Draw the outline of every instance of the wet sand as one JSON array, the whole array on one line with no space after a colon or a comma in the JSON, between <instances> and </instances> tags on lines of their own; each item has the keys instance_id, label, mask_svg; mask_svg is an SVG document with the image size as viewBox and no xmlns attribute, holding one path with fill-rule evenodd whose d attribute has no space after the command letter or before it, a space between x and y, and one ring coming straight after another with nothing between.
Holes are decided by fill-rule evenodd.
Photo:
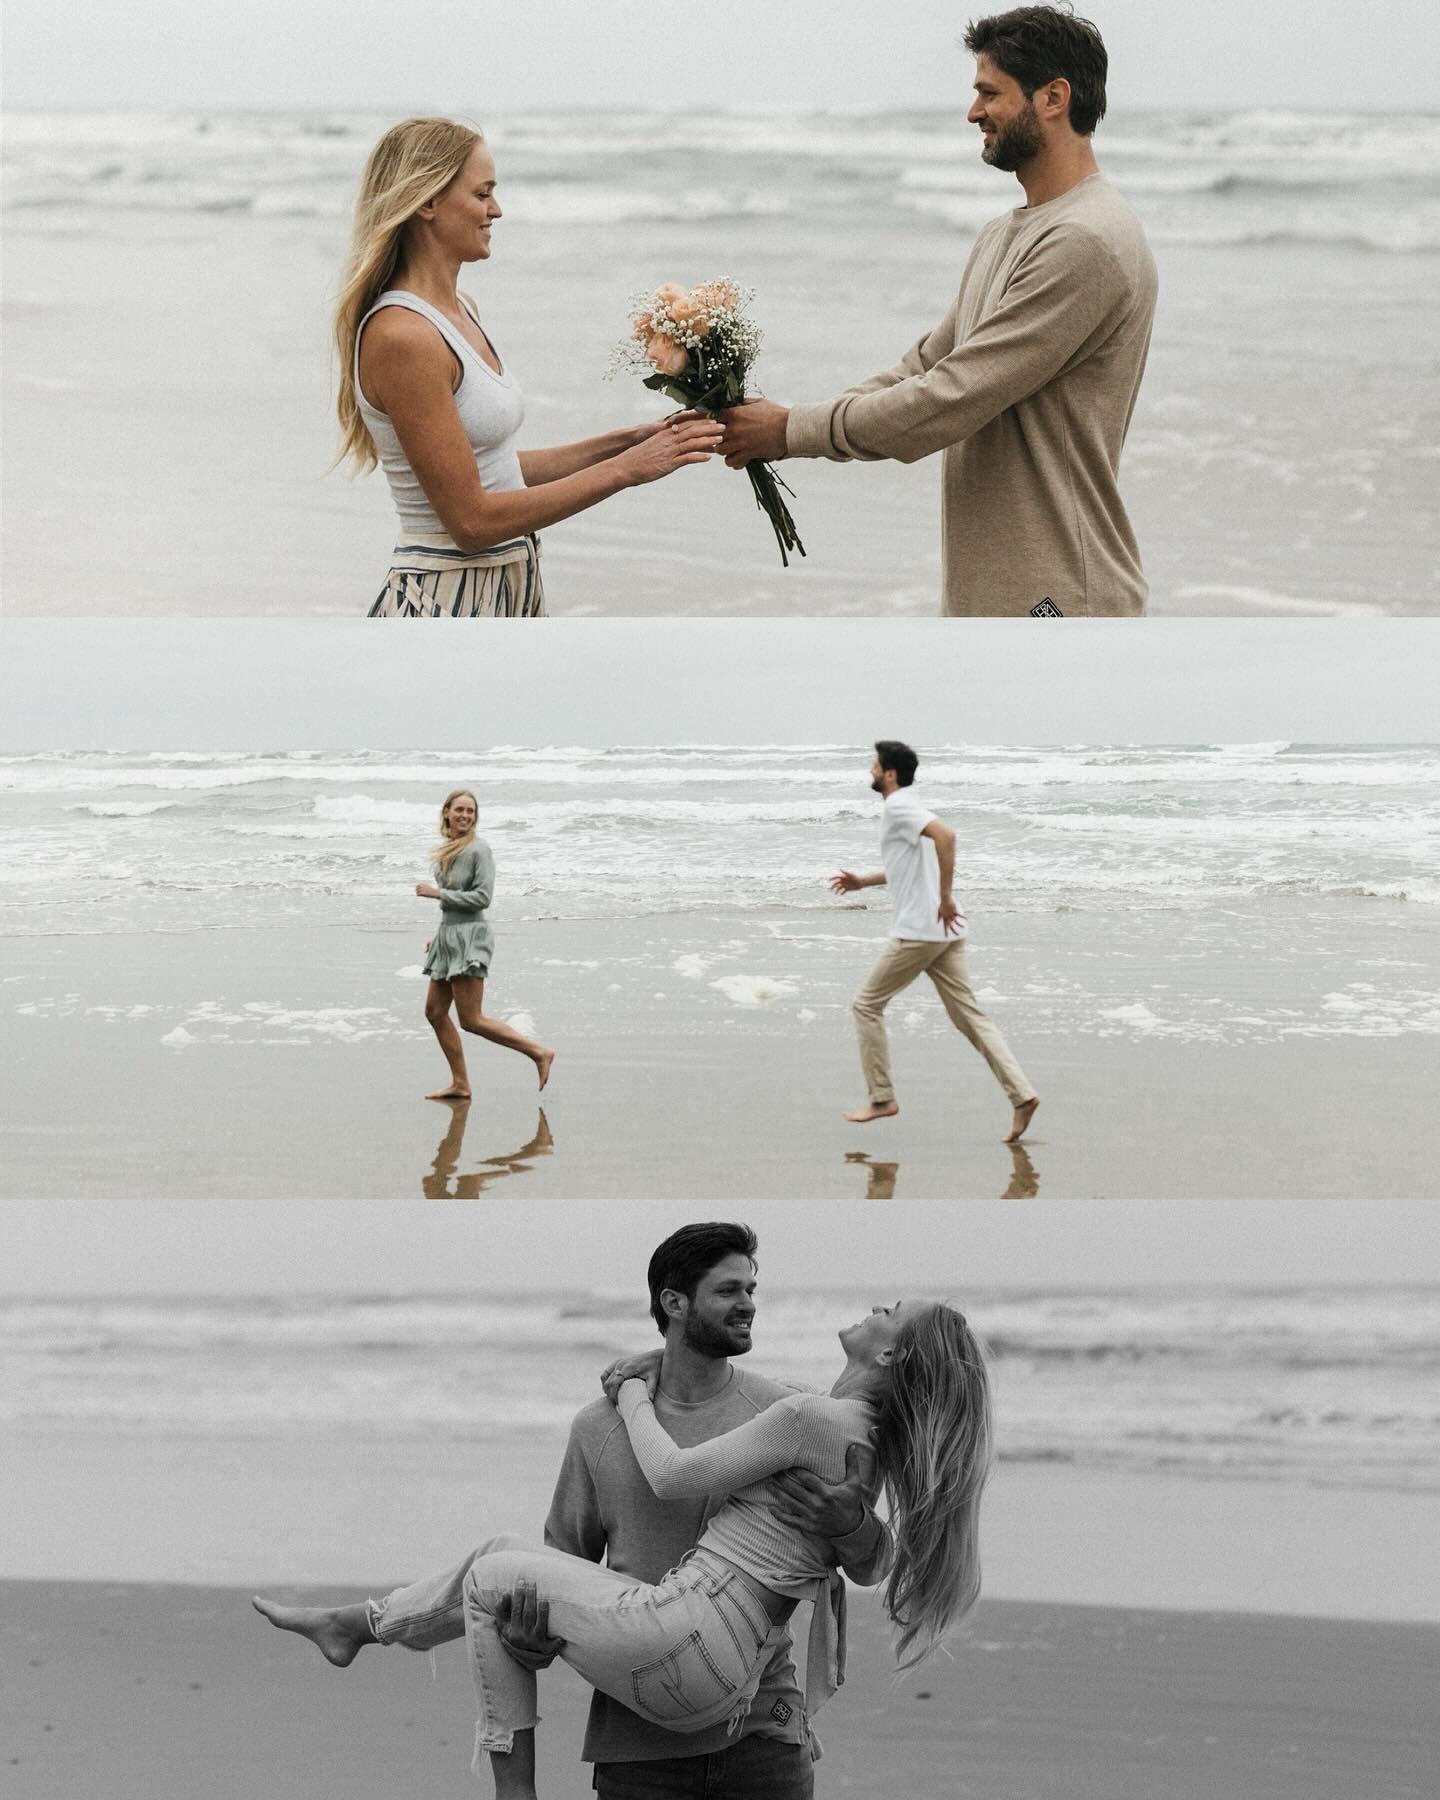
<instances>
[{"instance_id":1,"label":"wet sand","mask_svg":"<svg viewBox=\"0 0 1440 1800\"><path fill-rule=\"evenodd\" d=\"M1228 1792L1256 1800L1352 1800L1357 1792L1392 1800L1429 1793L1434 1744L1426 1725L1440 1668L1440 1628L982 1601L954 1651L893 1687L883 1632L870 1609L852 1608L850 1680L819 1721L827 1753L817 1772L817 1795L975 1796L993 1800L1209 1800ZM442 1651L433 1683L424 1658L374 1651L336 1672L306 1645L268 1629L250 1610L244 1590L145 1584L6 1582L2 1626L10 1688L2 1753L11 1790L27 1800L63 1800L102 1790L112 1800L158 1800L204 1793L216 1800L349 1800L354 1794L478 1792L468 1774L473 1708L463 1654ZM586 1690L568 1670L542 1679L541 1792L552 1800L582 1800L589 1774L577 1761Z\"/></svg>"},{"instance_id":2,"label":"wet sand","mask_svg":"<svg viewBox=\"0 0 1440 1800\"><path fill-rule=\"evenodd\" d=\"M563 1426L493 1431L479 1417L468 1427L418 1434L376 1415L344 1433L325 1427L300 1437L256 1424L220 1431L135 1433L115 1424L15 1427L0 1472L0 1516L25 1519L26 1530L0 1545L0 1578L240 1586L267 1592L278 1584L330 1585L356 1593L413 1579L421 1570L446 1567L487 1534L541 1532L564 1447ZM1001 1461L987 1491L983 1527L986 1594L996 1599L1419 1623L1440 1621L1440 1503L1434 1493L1100 1467L1060 1461ZM595 1377L609 1355L636 1343L627 1325L619 1322L595 1358ZM592 1386L588 1381L571 1396L578 1407Z\"/></svg>"},{"instance_id":3,"label":"wet sand","mask_svg":"<svg viewBox=\"0 0 1440 1800\"><path fill-rule=\"evenodd\" d=\"M422 1098L445 1074L420 1012L419 945L412 931L307 928L11 939L0 1046L12 1074L0 1192L12 1196L549 1198L1084 1198L1435 1197L1433 1140L1396 1122L1424 1117L1440 1072L1440 1035L1302 1035L1227 1044L1135 1036L1121 1027L1068 1032L1048 1001L1003 1001L991 1008L1044 1100L1022 1152L1004 1145L1010 1108L977 1056L947 1029L927 988L916 988L916 1024L904 1021L908 996L891 1009L901 1117L862 1128L839 1116L863 1097L845 996L880 930L865 916L845 927L867 941L841 948L844 979L774 1004L736 1005L675 973L669 958L744 932L751 942L733 966L758 976L788 976L802 953L741 915L705 919L504 924L488 1001L502 1015L524 1008L562 1052L541 1112L529 1063L481 1044L471 1050L474 1103L455 1111ZM977 989L1041 962L1080 973L1106 1007L1168 968L1159 951L1109 953L1092 921L991 919L971 958ZM1303 949L1225 959L1218 936L1214 957L1181 971L1237 1003L1317 1017L1314 996L1344 971L1306 969ZM804 952L828 972L831 943ZM188 1019L183 1047L161 1041Z\"/></svg>"}]
</instances>

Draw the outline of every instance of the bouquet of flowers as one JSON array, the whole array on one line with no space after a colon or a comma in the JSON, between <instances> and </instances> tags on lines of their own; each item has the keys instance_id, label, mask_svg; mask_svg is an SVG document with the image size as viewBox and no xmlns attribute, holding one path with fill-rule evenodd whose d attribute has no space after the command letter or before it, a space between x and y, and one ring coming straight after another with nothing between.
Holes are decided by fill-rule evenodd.
<instances>
[{"instance_id":1,"label":"bouquet of flowers","mask_svg":"<svg viewBox=\"0 0 1440 1800\"><path fill-rule=\"evenodd\" d=\"M739 404L745 397L746 380L762 342L758 328L745 312L746 303L754 296L726 277L702 283L689 290L670 282L632 304L630 337L617 354L616 367L649 370L643 385L666 394L687 408L711 412ZM746 469L758 505L771 521L785 567L791 551L806 554L780 490L794 494L766 462L751 462Z\"/></svg>"}]
</instances>

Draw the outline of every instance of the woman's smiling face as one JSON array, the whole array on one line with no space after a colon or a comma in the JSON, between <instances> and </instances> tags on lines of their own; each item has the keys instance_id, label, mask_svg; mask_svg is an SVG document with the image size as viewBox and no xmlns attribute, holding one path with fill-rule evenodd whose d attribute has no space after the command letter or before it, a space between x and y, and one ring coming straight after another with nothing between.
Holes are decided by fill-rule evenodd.
<instances>
[{"instance_id":1,"label":"woman's smiling face","mask_svg":"<svg viewBox=\"0 0 1440 1800\"><path fill-rule=\"evenodd\" d=\"M465 836L474 827L478 814L477 804L473 796L466 794L459 794L451 801L446 810L445 823L451 837Z\"/></svg>"},{"instance_id":2,"label":"woman's smiling face","mask_svg":"<svg viewBox=\"0 0 1440 1800\"><path fill-rule=\"evenodd\" d=\"M496 194L496 167L489 148L482 142L475 145L460 172L438 196L420 209L419 216L427 220L443 245L463 263L489 258L492 223L503 215Z\"/></svg>"}]
</instances>

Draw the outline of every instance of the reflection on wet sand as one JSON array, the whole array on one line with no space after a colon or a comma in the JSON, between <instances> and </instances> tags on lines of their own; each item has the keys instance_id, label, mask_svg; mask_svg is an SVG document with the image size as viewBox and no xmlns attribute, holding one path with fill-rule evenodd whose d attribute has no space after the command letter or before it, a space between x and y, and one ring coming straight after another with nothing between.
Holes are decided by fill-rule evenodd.
<instances>
[{"instance_id":1,"label":"reflection on wet sand","mask_svg":"<svg viewBox=\"0 0 1440 1800\"><path fill-rule=\"evenodd\" d=\"M506 1177L527 1172L534 1159L553 1153L553 1139L544 1110L539 1110L535 1133L528 1142L510 1154L481 1158L476 1167L462 1174L458 1172L471 1101L451 1103L451 1116L447 1130L438 1147L430 1170L422 1179L422 1196L433 1199L453 1198L464 1199L478 1198L492 1184Z\"/></svg>"},{"instance_id":2,"label":"reflection on wet sand","mask_svg":"<svg viewBox=\"0 0 1440 1800\"><path fill-rule=\"evenodd\" d=\"M887 1200L895 1198L900 1164L893 1161L877 1161L863 1151L845 1152L845 1162L866 1168L867 1184L864 1198L868 1200ZM1026 1199L1038 1196L1040 1181L1039 1174L1026 1148L1019 1143L1008 1145L1012 1161L1009 1183L999 1198L1005 1199Z\"/></svg>"},{"instance_id":3,"label":"reflection on wet sand","mask_svg":"<svg viewBox=\"0 0 1440 1800\"><path fill-rule=\"evenodd\" d=\"M1013 1161L1010 1183L1000 1197L1004 1199L1028 1199L1038 1196L1040 1181L1039 1174L1027 1150L1022 1143L1008 1145Z\"/></svg>"},{"instance_id":4,"label":"reflection on wet sand","mask_svg":"<svg viewBox=\"0 0 1440 1800\"><path fill-rule=\"evenodd\" d=\"M899 1166L897 1162L876 1161L864 1152L852 1151L845 1154L845 1162L864 1166L867 1172L867 1184L865 1196L866 1200L885 1200L894 1198Z\"/></svg>"}]
</instances>

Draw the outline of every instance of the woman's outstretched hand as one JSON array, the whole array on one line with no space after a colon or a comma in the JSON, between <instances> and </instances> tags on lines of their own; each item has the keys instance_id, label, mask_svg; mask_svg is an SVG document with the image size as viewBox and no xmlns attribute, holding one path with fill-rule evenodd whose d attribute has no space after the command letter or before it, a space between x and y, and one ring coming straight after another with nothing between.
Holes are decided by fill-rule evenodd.
<instances>
[{"instance_id":1,"label":"woman's outstretched hand","mask_svg":"<svg viewBox=\"0 0 1440 1800\"><path fill-rule=\"evenodd\" d=\"M720 451L724 433L717 421L708 415L676 415L662 422L641 441L615 459L615 464L624 470L632 485L642 485L661 479L688 464L705 462Z\"/></svg>"},{"instance_id":2,"label":"woman's outstretched hand","mask_svg":"<svg viewBox=\"0 0 1440 1800\"><path fill-rule=\"evenodd\" d=\"M417 883L415 889L416 896L437 899L441 896L438 887L432 883Z\"/></svg>"},{"instance_id":3,"label":"woman's outstretched hand","mask_svg":"<svg viewBox=\"0 0 1440 1800\"><path fill-rule=\"evenodd\" d=\"M620 1387L626 1379L642 1379L645 1383L648 1396L653 1402L658 1390L663 1351L655 1350L634 1357L617 1359L601 1373L601 1383L606 1397L612 1404L616 1404Z\"/></svg>"},{"instance_id":4,"label":"woman's outstretched hand","mask_svg":"<svg viewBox=\"0 0 1440 1800\"><path fill-rule=\"evenodd\" d=\"M654 420L623 428L629 440L622 447L629 448L646 441L657 433L671 426L706 419L711 415L691 409L677 411Z\"/></svg>"}]
</instances>

